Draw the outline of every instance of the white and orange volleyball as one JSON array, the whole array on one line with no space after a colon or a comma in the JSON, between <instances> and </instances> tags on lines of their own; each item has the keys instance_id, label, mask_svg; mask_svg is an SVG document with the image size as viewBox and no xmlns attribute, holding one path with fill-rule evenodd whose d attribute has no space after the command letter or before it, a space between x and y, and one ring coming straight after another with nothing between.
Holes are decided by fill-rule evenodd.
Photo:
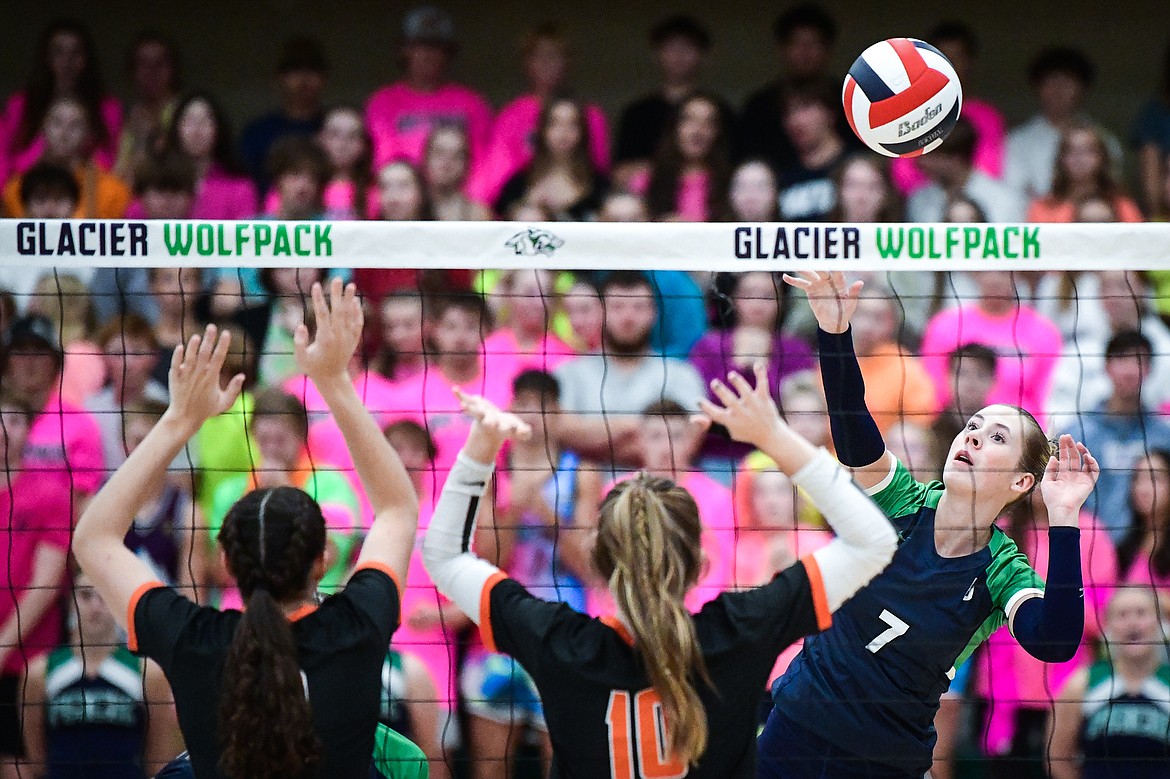
<instances>
[{"instance_id":1,"label":"white and orange volleyball","mask_svg":"<svg viewBox=\"0 0 1170 779\"><path fill-rule=\"evenodd\" d=\"M866 146L881 154L891 157L915 157L937 148L956 124L962 105L962 89L957 75L948 59L938 49L923 41L911 38L892 38L874 44L865 50L852 65L843 85L843 107L851 128Z\"/></svg>"}]
</instances>

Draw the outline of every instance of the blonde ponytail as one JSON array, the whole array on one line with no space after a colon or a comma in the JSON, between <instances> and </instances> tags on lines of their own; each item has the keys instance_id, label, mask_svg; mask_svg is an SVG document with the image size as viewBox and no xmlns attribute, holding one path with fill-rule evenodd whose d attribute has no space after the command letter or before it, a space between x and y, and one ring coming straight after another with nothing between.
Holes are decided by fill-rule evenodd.
<instances>
[{"instance_id":1,"label":"blonde ponytail","mask_svg":"<svg viewBox=\"0 0 1170 779\"><path fill-rule=\"evenodd\" d=\"M693 619L683 603L686 593L697 581L701 567L701 528L697 507L689 493L668 480L643 475L617 486L606 498L601 507L595 561L601 573L606 576L620 612L628 622L651 684L662 702L669 753L687 765L695 764L707 748L708 728L704 707L696 688L697 678L711 684L697 639Z\"/></svg>"}]
</instances>

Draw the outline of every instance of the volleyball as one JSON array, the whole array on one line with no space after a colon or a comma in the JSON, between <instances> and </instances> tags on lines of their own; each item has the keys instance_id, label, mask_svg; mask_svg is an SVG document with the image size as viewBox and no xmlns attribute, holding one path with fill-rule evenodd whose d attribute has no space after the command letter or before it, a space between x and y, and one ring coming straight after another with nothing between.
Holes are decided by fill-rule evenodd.
<instances>
[{"instance_id":1,"label":"volleyball","mask_svg":"<svg viewBox=\"0 0 1170 779\"><path fill-rule=\"evenodd\" d=\"M843 106L849 125L867 147L888 157L915 157L938 148L956 123L962 106L962 91L958 77L950 62L938 49L923 41L911 38L893 38L872 44L852 64L843 84Z\"/></svg>"}]
</instances>

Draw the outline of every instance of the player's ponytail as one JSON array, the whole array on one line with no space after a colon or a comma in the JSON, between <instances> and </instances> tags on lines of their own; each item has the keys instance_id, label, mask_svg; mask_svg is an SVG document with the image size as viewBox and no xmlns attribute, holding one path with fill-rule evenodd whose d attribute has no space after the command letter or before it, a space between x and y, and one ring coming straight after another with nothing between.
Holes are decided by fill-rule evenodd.
<instances>
[{"instance_id":1,"label":"player's ponytail","mask_svg":"<svg viewBox=\"0 0 1170 779\"><path fill-rule=\"evenodd\" d=\"M320 760L320 743L316 735L291 627L279 605L302 596L310 586L309 575L314 561L322 555L325 545L325 523L319 507L304 491L286 487L254 491L237 502L227 514L219 540L247 605L225 660L219 718L221 746L220 770L231 779L273 779L310 774Z\"/></svg>"},{"instance_id":2,"label":"player's ponytail","mask_svg":"<svg viewBox=\"0 0 1170 779\"><path fill-rule=\"evenodd\" d=\"M641 475L614 488L602 503L594 561L607 580L620 612L629 625L651 684L662 701L668 752L688 765L695 764L707 748L708 728L704 707L695 685L699 679L710 684L691 616L684 604L685 593L697 582L702 567L701 530L697 506L689 493L669 480Z\"/></svg>"}]
</instances>

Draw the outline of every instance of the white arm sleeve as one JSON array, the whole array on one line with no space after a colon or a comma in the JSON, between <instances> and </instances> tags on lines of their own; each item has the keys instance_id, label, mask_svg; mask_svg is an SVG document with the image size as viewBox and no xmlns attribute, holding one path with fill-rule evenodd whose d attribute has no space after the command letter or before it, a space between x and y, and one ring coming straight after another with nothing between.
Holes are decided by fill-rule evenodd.
<instances>
[{"instance_id":1,"label":"white arm sleeve","mask_svg":"<svg viewBox=\"0 0 1170 779\"><path fill-rule=\"evenodd\" d=\"M476 624L480 623L481 594L485 585L500 570L469 551L479 505L495 467L475 462L460 452L445 482L424 538L422 552L424 567L439 591L453 602Z\"/></svg>"},{"instance_id":2,"label":"white arm sleeve","mask_svg":"<svg viewBox=\"0 0 1170 779\"><path fill-rule=\"evenodd\" d=\"M822 448L814 458L792 477L792 481L806 493L836 533L837 537L826 546L812 553L819 568L829 609L833 612L886 567L897 549L897 536L893 527L882 511L862 491L852 480L847 471Z\"/></svg>"}]
</instances>

